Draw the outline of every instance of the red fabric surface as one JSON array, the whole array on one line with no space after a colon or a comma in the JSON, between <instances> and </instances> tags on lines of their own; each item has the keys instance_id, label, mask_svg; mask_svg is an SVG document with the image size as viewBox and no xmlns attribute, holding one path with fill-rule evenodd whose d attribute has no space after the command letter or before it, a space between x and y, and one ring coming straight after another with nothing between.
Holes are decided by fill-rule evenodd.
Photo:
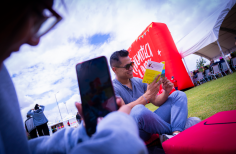
<instances>
[{"instance_id":1,"label":"red fabric surface","mask_svg":"<svg viewBox=\"0 0 236 154\"><path fill-rule=\"evenodd\" d=\"M182 59L178 51L171 35L165 23L160 23L152 22L138 37L132 44L129 48L128 50L130 53L130 57L135 64L134 65L134 77L138 77L142 79L144 74L147 63L149 60L159 62L165 61L165 76L170 80L173 75L177 81L178 79L178 89L180 90L188 88L194 86L188 74L182 61Z\"/></svg>"},{"instance_id":2,"label":"red fabric surface","mask_svg":"<svg viewBox=\"0 0 236 154\"><path fill-rule=\"evenodd\" d=\"M162 144L164 151L168 154L181 154L185 153L198 154L210 154L212 153L217 154L221 154L225 153L230 154L236 153L236 132L235 134L236 128L236 110L231 110L233 111L228 111L220 112L195 125L166 141Z\"/></svg>"}]
</instances>

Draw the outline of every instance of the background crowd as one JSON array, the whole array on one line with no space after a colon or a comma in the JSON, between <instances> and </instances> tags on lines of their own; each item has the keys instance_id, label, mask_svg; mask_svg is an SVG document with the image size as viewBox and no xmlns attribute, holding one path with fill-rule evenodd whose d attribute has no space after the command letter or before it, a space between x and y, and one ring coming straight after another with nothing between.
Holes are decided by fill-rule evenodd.
<instances>
[{"instance_id":1,"label":"background crowd","mask_svg":"<svg viewBox=\"0 0 236 154\"><path fill-rule=\"evenodd\" d=\"M228 70L227 63L228 65L232 71L236 71L236 52L232 52L229 57L229 59L225 61L226 60L221 57L220 56L219 61L213 60L213 59L211 60L209 65L203 66L201 67L201 71L200 69L196 69L196 70L190 72L190 75L193 81L195 86L199 85L208 81L210 81L219 77L221 77L225 76L230 73L229 68Z\"/></svg>"}]
</instances>

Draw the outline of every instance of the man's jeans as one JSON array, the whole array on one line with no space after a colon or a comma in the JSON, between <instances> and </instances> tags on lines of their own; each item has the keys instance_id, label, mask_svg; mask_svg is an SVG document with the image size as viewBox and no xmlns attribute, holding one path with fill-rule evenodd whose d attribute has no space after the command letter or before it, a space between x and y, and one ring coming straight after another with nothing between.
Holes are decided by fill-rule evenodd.
<instances>
[{"instance_id":1,"label":"man's jeans","mask_svg":"<svg viewBox=\"0 0 236 154\"><path fill-rule=\"evenodd\" d=\"M153 112L148 109L143 105L137 105L132 109L130 114L135 120L138 125L139 129L140 136L144 141L148 140L151 136L153 134L172 134L172 132L177 131L183 131L185 126L187 117L188 115L187 102L187 98L185 93L180 91L175 91L168 97L167 101L156 110Z\"/></svg>"}]
</instances>

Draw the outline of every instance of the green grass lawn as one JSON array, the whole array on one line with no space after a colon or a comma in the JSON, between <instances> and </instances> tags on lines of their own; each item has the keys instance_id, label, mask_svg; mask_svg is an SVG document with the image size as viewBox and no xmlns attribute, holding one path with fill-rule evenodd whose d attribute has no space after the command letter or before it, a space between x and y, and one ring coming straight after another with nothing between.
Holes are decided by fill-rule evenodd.
<instances>
[{"instance_id":1,"label":"green grass lawn","mask_svg":"<svg viewBox=\"0 0 236 154\"><path fill-rule=\"evenodd\" d=\"M216 113L221 111L236 110L236 72L234 72L234 73L217 79L203 84L186 91L185 92L187 96L188 100L188 116L191 117L195 116L199 117L203 120L215 114ZM157 110L155 109L159 108L150 103L145 106L150 109L152 111Z\"/></svg>"}]
</instances>

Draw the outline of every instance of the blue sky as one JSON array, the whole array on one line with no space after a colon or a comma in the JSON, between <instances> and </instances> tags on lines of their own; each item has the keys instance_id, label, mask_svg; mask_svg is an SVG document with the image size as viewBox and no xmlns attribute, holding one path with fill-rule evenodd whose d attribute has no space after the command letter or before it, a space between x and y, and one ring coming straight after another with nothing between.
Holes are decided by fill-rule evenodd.
<instances>
[{"instance_id":1,"label":"blue sky","mask_svg":"<svg viewBox=\"0 0 236 154\"><path fill-rule=\"evenodd\" d=\"M63 20L52 30L46 35L42 37L38 46L34 47L23 45L18 52L14 53L4 62L9 71L15 85L21 109L23 119L24 120L29 109L33 108L36 103L46 106L45 113L49 121L53 122L60 117L56 103L55 94L58 101L62 117L67 117L67 112L64 102L66 102L70 114L76 114L74 103L76 101L80 102L79 91L75 69L75 65L80 62L103 55L109 58L111 54L115 51L128 48L141 32L152 22L159 22L166 23L170 31L175 42L176 42L191 31L217 8L224 2L220 0L155 0L132 0L128 1L122 0L116 0L112 1L108 0L65 0L67 10L59 5L56 8L57 12L63 16ZM185 58L190 71L195 69L197 56L191 55ZM114 73L111 72L112 78L115 78Z\"/></svg>"},{"instance_id":2,"label":"blue sky","mask_svg":"<svg viewBox=\"0 0 236 154\"><path fill-rule=\"evenodd\" d=\"M96 34L94 35L93 35L88 39L90 43L90 44L95 45L99 45L103 44L109 40L110 36L110 34Z\"/></svg>"}]
</instances>

